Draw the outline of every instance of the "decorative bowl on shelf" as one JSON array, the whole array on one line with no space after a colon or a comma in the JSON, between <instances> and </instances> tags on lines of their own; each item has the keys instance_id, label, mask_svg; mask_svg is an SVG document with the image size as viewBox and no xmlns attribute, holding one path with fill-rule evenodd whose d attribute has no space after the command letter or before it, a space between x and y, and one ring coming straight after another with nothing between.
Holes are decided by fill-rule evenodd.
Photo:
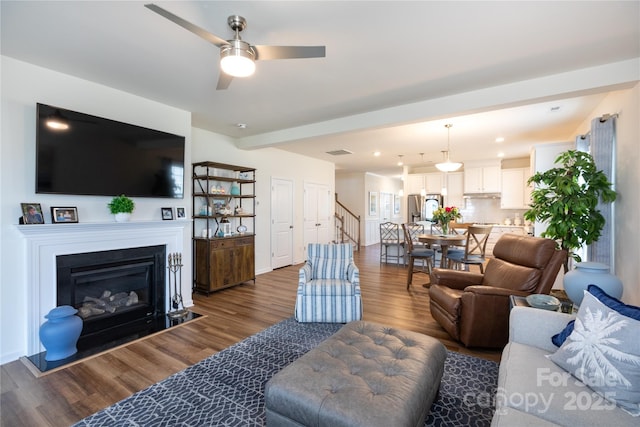
<instances>
[{"instance_id":1,"label":"decorative bowl on shelf","mask_svg":"<svg viewBox=\"0 0 640 427\"><path fill-rule=\"evenodd\" d=\"M526 300L529 305L535 308L546 309L546 310L557 311L561 304L561 302L555 297L550 295L540 294L533 294L526 297Z\"/></svg>"},{"instance_id":2,"label":"decorative bowl on shelf","mask_svg":"<svg viewBox=\"0 0 640 427\"><path fill-rule=\"evenodd\" d=\"M237 229L238 233L243 234L247 231L247 227L245 225L241 225L237 227Z\"/></svg>"}]
</instances>

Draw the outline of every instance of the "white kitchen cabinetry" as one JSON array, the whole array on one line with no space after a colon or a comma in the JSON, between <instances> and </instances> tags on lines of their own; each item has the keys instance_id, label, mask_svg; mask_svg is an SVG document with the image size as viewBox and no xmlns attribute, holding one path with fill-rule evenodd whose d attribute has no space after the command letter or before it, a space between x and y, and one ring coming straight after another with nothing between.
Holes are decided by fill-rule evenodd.
<instances>
[{"instance_id":1,"label":"white kitchen cabinetry","mask_svg":"<svg viewBox=\"0 0 640 427\"><path fill-rule=\"evenodd\" d=\"M499 165L494 166L465 166L464 173L464 193L499 193L501 190L501 170Z\"/></svg>"},{"instance_id":2,"label":"white kitchen cabinetry","mask_svg":"<svg viewBox=\"0 0 640 427\"><path fill-rule=\"evenodd\" d=\"M439 173L411 174L407 175L407 183L406 181L407 194L420 194L423 189L426 194L440 194L443 186L442 173L438 172Z\"/></svg>"},{"instance_id":3,"label":"white kitchen cabinetry","mask_svg":"<svg viewBox=\"0 0 640 427\"><path fill-rule=\"evenodd\" d=\"M486 248L486 256L493 256L493 249L496 243L504 234L526 235L524 227L520 226L493 226L492 230L488 238Z\"/></svg>"},{"instance_id":4,"label":"white kitchen cabinetry","mask_svg":"<svg viewBox=\"0 0 640 427\"><path fill-rule=\"evenodd\" d=\"M423 174L408 174L406 181L406 190L407 194L419 194L424 187L424 178Z\"/></svg>"},{"instance_id":5,"label":"white kitchen cabinetry","mask_svg":"<svg viewBox=\"0 0 640 427\"><path fill-rule=\"evenodd\" d=\"M464 206L464 200L463 196L464 192L464 174L461 172L457 172L455 173L450 173L446 174L446 182L447 194L445 197L445 206L455 206L460 208Z\"/></svg>"},{"instance_id":6,"label":"white kitchen cabinetry","mask_svg":"<svg viewBox=\"0 0 640 427\"><path fill-rule=\"evenodd\" d=\"M427 194L440 194L442 190L443 184L443 175L440 171L436 173L430 173L424 174L425 189Z\"/></svg>"},{"instance_id":7,"label":"white kitchen cabinetry","mask_svg":"<svg viewBox=\"0 0 640 427\"><path fill-rule=\"evenodd\" d=\"M513 169L502 169L502 184L501 207L503 209L527 209L530 202L531 189L527 182L530 176L530 168L515 168Z\"/></svg>"}]
</instances>

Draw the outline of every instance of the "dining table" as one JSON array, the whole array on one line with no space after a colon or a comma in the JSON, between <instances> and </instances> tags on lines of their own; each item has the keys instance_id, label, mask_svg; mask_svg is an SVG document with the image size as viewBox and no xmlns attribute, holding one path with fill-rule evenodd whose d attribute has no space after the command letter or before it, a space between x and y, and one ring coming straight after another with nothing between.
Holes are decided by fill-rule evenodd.
<instances>
[{"instance_id":1,"label":"dining table","mask_svg":"<svg viewBox=\"0 0 640 427\"><path fill-rule=\"evenodd\" d=\"M466 235L462 234L419 234L417 240L428 245L439 245L442 252L440 263L440 268L446 268L447 264L447 253L450 246L460 246L466 241Z\"/></svg>"}]
</instances>

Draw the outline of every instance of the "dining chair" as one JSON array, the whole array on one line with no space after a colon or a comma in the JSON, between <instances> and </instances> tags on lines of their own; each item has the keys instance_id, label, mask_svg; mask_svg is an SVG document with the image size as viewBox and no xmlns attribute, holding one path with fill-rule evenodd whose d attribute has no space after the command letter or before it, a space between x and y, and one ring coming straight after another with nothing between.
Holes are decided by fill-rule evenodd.
<instances>
[{"instance_id":1,"label":"dining chair","mask_svg":"<svg viewBox=\"0 0 640 427\"><path fill-rule=\"evenodd\" d=\"M433 249L435 252L435 264L440 263L442 252L440 245L434 244L429 244L431 245L427 245L427 247ZM430 228L430 234L436 235L440 235L443 234L442 225L443 224L437 223L431 223Z\"/></svg>"},{"instance_id":2,"label":"dining chair","mask_svg":"<svg viewBox=\"0 0 640 427\"><path fill-rule=\"evenodd\" d=\"M482 274L484 274L484 268L486 248L487 241L493 226L468 226L466 233L466 240L464 250L452 251L448 253L448 268L461 269L463 265L467 271L470 265L478 265Z\"/></svg>"},{"instance_id":3,"label":"dining chair","mask_svg":"<svg viewBox=\"0 0 640 427\"><path fill-rule=\"evenodd\" d=\"M402 224L404 238L408 260L407 289L410 289L412 283L413 273L422 273L430 275L432 270L435 256L435 250L424 247L421 248L414 246L414 240L412 237L412 232L420 227L420 225L414 224ZM424 261L423 269L416 270L414 265L416 260L420 260ZM416 235L422 233L415 231Z\"/></svg>"},{"instance_id":4,"label":"dining chair","mask_svg":"<svg viewBox=\"0 0 640 427\"><path fill-rule=\"evenodd\" d=\"M425 233L425 229L423 224L417 223L406 223L406 228L408 229L410 238L415 250L426 246L425 244L419 241L418 236Z\"/></svg>"},{"instance_id":5,"label":"dining chair","mask_svg":"<svg viewBox=\"0 0 640 427\"><path fill-rule=\"evenodd\" d=\"M380 242L381 246L380 257L380 263L384 262L387 263L389 258L395 259L397 264L399 265L404 255L404 240L400 231L400 226L396 223L388 222L380 223Z\"/></svg>"}]
</instances>

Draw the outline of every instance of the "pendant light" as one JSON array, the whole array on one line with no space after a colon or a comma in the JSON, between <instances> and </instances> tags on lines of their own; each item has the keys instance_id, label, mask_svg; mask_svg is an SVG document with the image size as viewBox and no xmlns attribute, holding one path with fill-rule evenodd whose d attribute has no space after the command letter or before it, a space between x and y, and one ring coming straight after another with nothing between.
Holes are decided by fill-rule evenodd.
<instances>
[{"instance_id":1,"label":"pendant light","mask_svg":"<svg viewBox=\"0 0 640 427\"><path fill-rule=\"evenodd\" d=\"M457 170L462 167L462 163L456 162L452 162L449 157L450 145L450 128L454 125L450 124L444 124L448 131L447 142L447 151L442 151L445 162L437 163L436 166L437 169L443 172L452 172Z\"/></svg>"}]
</instances>

